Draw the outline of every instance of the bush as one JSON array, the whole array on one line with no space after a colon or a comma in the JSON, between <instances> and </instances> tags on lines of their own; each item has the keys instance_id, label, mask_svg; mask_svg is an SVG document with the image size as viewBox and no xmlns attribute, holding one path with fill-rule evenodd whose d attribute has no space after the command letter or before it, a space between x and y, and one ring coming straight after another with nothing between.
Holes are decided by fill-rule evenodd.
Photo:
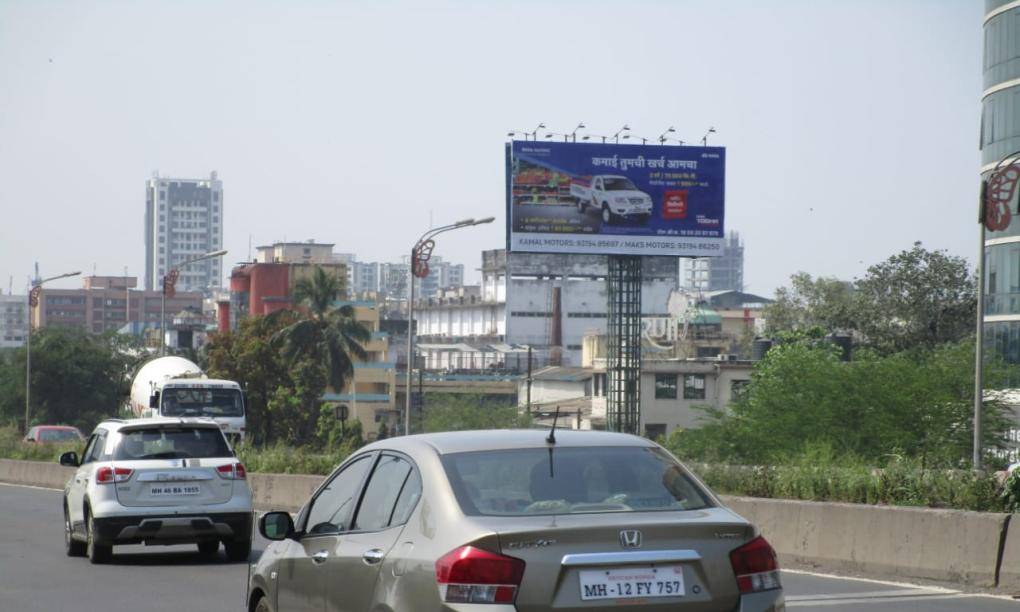
<instances>
[{"instance_id":1,"label":"bush","mask_svg":"<svg viewBox=\"0 0 1020 612\"><path fill-rule=\"evenodd\" d=\"M816 449L787 464L770 466L745 466L714 463L688 463L689 467L718 493L754 497L849 503L946 508L980 511L1009 512L1020 505L1020 479L1007 480L1004 486L995 472L976 472L965 470L942 470L924 469L917 460L895 458L882 468L873 467L853 457L838 458L823 450Z\"/></svg>"},{"instance_id":2,"label":"bush","mask_svg":"<svg viewBox=\"0 0 1020 612\"><path fill-rule=\"evenodd\" d=\"M289 474L303 474L324 475L329 473L347 458L351 451L347 446L341 446L332 451L317 452L312 449L291 447L281 444L260 448L242 444L235 449L238 457L244 464L249 472Z\"/></svg>"},{"instance_id":3,"label":"bush","mask_svg":"<svg viewBox=\"0 0 1020 612\"><path fill-rule=\"evenodd\" d=\"M833 348L802 342L776 346L756 365L745 393L724 411L705 409L708 422L702 427L675 434L674 448L686 459L722 463L784 465L809 452L811 444L826 444L841 456L860 457L870 465L881 466L893 452L917 460L922 467L951 469L969 467L972 445L973 343L968 341L921 351L884 356L861 350L851 362L843 362ZM1009 427L1001 402L984 402L984 445L989 466L997 461L992 450L1002 447L1004 431ZM985 372L990 387L1006 375L1006 365L991 359Z\"/></svg>"}]
</instances>

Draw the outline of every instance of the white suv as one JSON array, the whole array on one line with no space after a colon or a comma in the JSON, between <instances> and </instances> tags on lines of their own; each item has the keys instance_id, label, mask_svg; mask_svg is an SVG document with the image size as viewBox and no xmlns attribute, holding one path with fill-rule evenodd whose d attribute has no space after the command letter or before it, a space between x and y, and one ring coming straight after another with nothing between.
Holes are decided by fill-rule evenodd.
<instances>
[{"instance_id":1,"label":"white suv","mask_svg":"<svg viewBox=\"0 0 1020 612\"><path fill-rule=\"evenodd\" d=\"M94 564L109 560L114 545L131 544L161 545L196 543L201 553L215 555L222 541L230 561L246 561L250 555L252 532L252 498L244 467L235 457L217 423L210 419L180 418L112 419L100 423L89 438L81 458L73 451L60 456L61 465L77 467L77 471L67 484L63 500L66 551L69 556L87 555Z\"/></svg>"}]
</instances>

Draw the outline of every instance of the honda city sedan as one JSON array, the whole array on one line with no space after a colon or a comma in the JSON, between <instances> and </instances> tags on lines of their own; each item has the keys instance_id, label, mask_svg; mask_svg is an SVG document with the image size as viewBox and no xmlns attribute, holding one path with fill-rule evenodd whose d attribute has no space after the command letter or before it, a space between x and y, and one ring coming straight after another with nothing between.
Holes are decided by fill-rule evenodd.
<instances>
[{"instance_id":1,"label":"honda city sedan","mask_svg":"<svg viewBox=\"0 0 1020 612\"><path fill-rule=\"evenodd\" d=\"M364 447L335 470L312 495L295 519L283 511L262 515L258 529L271 542L249 575L248 611L267 612L389 610L393 611L536 612L551 610L620 611L773 611L785 609L775 551L749 522L725 507L700 481L663 448L645 438L606 432L514 430L437 433L386 439Z\"/></svg>"}]
</instances>

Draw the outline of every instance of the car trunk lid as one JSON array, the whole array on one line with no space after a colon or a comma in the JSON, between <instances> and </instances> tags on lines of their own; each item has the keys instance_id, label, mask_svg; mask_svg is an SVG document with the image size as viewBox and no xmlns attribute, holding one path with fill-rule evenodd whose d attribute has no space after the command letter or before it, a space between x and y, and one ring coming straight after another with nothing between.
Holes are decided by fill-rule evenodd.
<instances>
[{"instance_id":1,"label":"car trunk lid","mask_svg":"<svg viewBox=\"0 0 1020 612\"><path fill-rule=\"evenodd\" d=\"M753 536L748 524L725 508L708 508L699 510L682 511L594 513L527 517L514 517L508 526L505 518L493 526L499 535L501 553L526 561L526 569L516 601L518 612L541 612L549 610L594 610L603 609L648 611L683 610L693 612L734 608L740 599L728 553Z\"/></svg>"},{"instance_id":2,"label":"car trunk lid","mask_svg":"<svg viewBox=\"0 0 1020 612\"><path fill-rule=\"evenodd\" d=\"M132 507L157 506L199 506L225 503L231 499L236 481L221 477L217 471L217 467L234 463L229 459L193 459L162 459L123 461L115 462L114 466L132 469L133 473L127 481L115 483L118 500L122 505Z\"/></svg>"}]
</instances>

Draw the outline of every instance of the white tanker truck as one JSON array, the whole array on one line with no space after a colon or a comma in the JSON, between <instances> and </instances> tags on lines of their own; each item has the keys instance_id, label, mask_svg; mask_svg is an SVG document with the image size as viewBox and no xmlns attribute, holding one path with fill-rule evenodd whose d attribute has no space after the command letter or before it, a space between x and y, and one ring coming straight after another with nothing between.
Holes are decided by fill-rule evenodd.
<instances>
[{"instance_id":1,"label":"white tanker truck","mask_svg":"<svg viewBox=\"0 0 1020 612\"><path fill-rule=\"evenodd\" d=\"M218 423L226 436L233 442L244 440L246 430L245 399L241 386L235 381L211 379L194 363L181 357L167 356L154 359L141 366L132 383L130 398L130 410L136 417L209 417Z\"/></svg>"}]
</instances>

